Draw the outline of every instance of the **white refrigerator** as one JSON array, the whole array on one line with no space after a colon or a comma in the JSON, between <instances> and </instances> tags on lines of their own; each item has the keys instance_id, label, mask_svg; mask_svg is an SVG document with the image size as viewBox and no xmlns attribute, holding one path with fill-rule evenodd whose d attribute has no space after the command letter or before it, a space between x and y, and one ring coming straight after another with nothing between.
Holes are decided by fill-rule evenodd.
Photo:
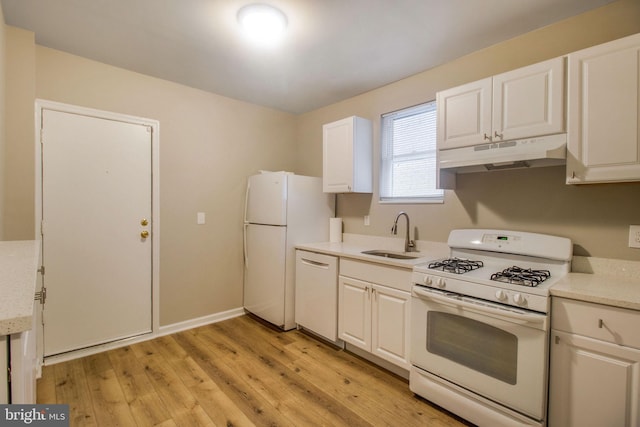
<instances>
[{"instance_id":1,"label":"white refrigerator","mask_svg":"<svg viewBox=\"0 0 640 427\"><path fill-rule=\"evenodd\" d=\"M246 194L244 224L244 309L284 330L289 330L295 328L295 244L329 241L329 218L334 217L335 198L334 194L322 193L322 178L295 175L287 172L266 172L249 177Z\"/></svg>"}]
</instances>

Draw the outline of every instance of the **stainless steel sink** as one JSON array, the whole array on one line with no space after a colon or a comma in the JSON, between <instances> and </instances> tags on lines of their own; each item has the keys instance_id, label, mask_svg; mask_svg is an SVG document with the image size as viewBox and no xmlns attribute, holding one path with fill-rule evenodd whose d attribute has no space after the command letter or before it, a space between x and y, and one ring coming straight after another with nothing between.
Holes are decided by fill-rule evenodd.
<instances>
[{"instance_id":1,"label":"stainless steel sink","mask_svg":"<svg viewBox=\"0 0 640 427\"><path fill-rule=\"evenodd\" d=\"M378 256L389 258L398 259L414 259L419 258L419 256L409 255L408 254L385 250L370 250L366 251L362 251L363 254Z\"/></svg>"}]
</instances>

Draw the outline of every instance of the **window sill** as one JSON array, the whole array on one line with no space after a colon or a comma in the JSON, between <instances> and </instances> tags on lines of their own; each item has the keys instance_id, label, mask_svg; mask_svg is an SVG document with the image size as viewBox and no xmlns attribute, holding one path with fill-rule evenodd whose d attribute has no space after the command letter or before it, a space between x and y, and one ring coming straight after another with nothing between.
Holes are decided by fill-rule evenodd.
<instances>
[{"instance_id":1,"label":"window sill","mask_svg":"<svg viewBox=\"0 0 640 427\"><path fill-rule=\"evenodd\" d=\"M427 199L407 198L405 199L399 198L392 199L378 200L378 204L444 204L444 198L440 199L432 198L434 199Z\"/></svg>"}]
</instances>

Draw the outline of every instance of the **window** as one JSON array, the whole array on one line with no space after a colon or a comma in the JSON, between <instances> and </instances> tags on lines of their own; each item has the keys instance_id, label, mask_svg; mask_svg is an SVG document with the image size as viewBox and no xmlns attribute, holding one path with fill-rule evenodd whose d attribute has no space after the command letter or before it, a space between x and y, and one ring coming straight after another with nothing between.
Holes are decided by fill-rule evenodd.
<instances>
[{"instance_id":1,"label":"window","mask_svg":"<svg viewBox=\"0 0 640 427\"><path fill-rule=\"evenodd\" d=\"M380 197L381 202L409 203L414 202L443 202L443 190L436 189L436 102L432 101L427 103L382 115L381 130L382 135L381 144Z\"/></svg>"}]
</instances>

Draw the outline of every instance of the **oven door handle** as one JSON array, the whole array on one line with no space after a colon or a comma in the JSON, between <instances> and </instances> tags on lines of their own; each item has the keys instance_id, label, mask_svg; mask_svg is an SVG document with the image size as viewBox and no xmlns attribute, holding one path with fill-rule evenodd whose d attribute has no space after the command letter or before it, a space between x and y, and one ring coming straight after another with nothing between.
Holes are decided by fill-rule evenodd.
<instances>
[{"instance_id":1,"label":"oven door handle","mask_svg":"<svg viewBox=\"0 0 640 427\"><path fill-rule=\"evenodd\" d=\"M531 314L495 308L482 304L462 300L449 297L425 290L418 287L414 287L413 292L417 295L422 298L430 299L438 303L456 308L465 308L478 313L488 315L495 317L504 318L521 323L542 323L546 321L547 317L541 314Z\"/></svg>"}]
</instances>

